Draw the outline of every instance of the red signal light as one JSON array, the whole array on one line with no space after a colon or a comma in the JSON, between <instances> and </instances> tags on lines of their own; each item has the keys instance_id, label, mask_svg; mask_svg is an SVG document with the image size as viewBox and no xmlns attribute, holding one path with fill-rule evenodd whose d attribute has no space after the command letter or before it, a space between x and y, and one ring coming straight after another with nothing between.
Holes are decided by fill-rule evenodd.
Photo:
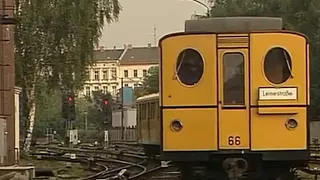
<instances>
[{"instance_id":1,"label":"red signal light","mask_svg":"<svg viewBox=\"0 0 320 180\"><path fill-rule=\"evenodd\" d=\"M104 100L104 104L107 105L108 103L108 101L106 100Z\"/></svg>"},{"instance_id":2,"label":"red signal light","mask_svg":"<svg viewBox=\"0 0 320 180\"><path fill-rule=\"evenodd\" d=\"M72 102L70 101L72 101L72 97L68 97L68 101Z\"/></svg>"}]
</instances>

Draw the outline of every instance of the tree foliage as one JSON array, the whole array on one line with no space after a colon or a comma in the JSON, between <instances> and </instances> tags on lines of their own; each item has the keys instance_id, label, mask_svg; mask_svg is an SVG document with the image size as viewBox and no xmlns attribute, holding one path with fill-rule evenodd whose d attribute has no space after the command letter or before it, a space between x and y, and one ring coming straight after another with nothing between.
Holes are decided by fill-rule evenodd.
<instances>
[{"instance_id":1,"label":"tree foliage","mask_svg":"<svg viewBox=\"0 0 320 180\"><path fill-rule=\"evenodd\" d=\"M15 53L16 63L16 82L18 86L22 87L24 96L26 113L24 113L29 125L27 136L30 142L34 123L34 119L36 111L36 102L37 84L44 83L44 90L51 91L57 89L64 91L72 91L76 92L83 87L83 83L85 79L85 71L92 62L94 45L98 43L105 22L110 23L118 19L121 8L118 0L40 0L15 0L17 9L15 16L18 22L15 28L15 41L16 49ZM24 149L29 150L27 142Z\"/></svg>"},{"instance_id":2,"label":"tree foliage","mask_svg":"<svg viewBox=\"0 0 320 180\"><path fill-rule=\"evenodd\" d=\"M144 94L154 93L159 92L159 66L153 66L149 68L147 76L144 79L143 84Z\"/></svg>"},{"instance_id":3,"label":"tree foliage","mask_svg":"<svg viewBox=\"0 0 320 180\"><path fill-rule=\"evenodd\" d=\"M74 90L81 89L83 84L86 68L92 63L94 44L97 44L101 35L101 31L104 25L105 19L109 22L116 20L121 9L118 0L94 0L90 1L82 0L16 0L18 9L16 16L18 23L15 31L17 82L20 86L30 87L37 79L35 75L38 75L46 81L48 87L53 88L59 87L66 90Z\"/></svg>"},{"instance_id":4,"label":"tree foliage","mask_svg":"<svg viewBox=\"0 0 320 180\"><path fill-rule=\"evenodd\" d=\"M320 63L318 60L320 57L320 1L316 0L307 0L303 1L299 0L284 0L278 1L274 0L269 1L261 0L216 0L211 10L211 16L215 17L224 16L259 16L282 17L283 19L285 29L297 31L306 34L309 38L310 43L311 75L311 107L309 112L312 119L319 119L320 117L320 94L320 78L316 78L320 76Z\"/></svg>"}]
</instances>

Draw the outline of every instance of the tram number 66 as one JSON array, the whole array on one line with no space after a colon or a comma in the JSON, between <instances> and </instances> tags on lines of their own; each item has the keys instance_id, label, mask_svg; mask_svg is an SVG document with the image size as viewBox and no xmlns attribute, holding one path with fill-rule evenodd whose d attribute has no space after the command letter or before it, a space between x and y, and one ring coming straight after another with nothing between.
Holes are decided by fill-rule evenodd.
<instances>
[{"instance_id":1,"label":"tram number 66","mask_svg":"<svg viewBox=\"0 0 320 180\"><path fill-rule=\"evenodd\" d=\"M232 136L229 136L228 139L228 143L230 146L237 145L237 146L241 145L240 136L234 136L236 137Z\"/></svg>"}]
</instances>

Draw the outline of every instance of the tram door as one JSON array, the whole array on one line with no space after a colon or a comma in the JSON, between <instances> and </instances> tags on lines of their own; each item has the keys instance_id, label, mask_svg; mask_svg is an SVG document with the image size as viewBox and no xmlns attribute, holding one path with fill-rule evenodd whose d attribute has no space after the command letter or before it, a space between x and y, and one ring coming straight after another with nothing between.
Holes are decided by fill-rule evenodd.
<instances>
[{"instance_id":1,"label":"tram door","mask_svg":"<svg viewBox=\"0 0 320 180\"><path fill-rule=\"evenodd\" d=\"M239 150L250 149L250 141L249 100L249 82L248 49L237 49L234 48L230 49L218 49L218 79L219 85L218 90L219 94L218 101L218 115L219 149L237 149Z\"/></svg>"}]
</instances>

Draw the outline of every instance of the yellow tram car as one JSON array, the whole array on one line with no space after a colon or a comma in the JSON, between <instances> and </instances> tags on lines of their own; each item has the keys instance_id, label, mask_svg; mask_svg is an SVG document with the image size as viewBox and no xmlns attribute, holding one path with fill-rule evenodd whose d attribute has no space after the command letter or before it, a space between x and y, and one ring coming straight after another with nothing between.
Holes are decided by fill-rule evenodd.
<instances>
[{"instance_id":1,"label":"yellow tram car","mask_svg":"<svg viewBox=\"0 0 320 180\"><path fill-rule=\"evenodd\" d=\"M294 179L294 169L306 165L310 155L308 141L309 124L307 118L307 108L309 104L309 46L307 37L300 33L282 29L282 18L252 17L227 17L198 20L188 20L185 24L185 32L175 33L164 36L159 42L161 54L159 82L160 93L137 99L138 109L138 135L140 142L146 146L146 150L152 150L151 146L158 147L161 157L165 160L170 160L181 167L183 180L198 179L222 180L227 179L276 179L289 180Z\"/></svg>"},{"instance_id":2,"label":"yellow tram car","mask_svg":"<svg viewBox=\"0 0 320 180\"><path fill-rule=\"evenodd\" d=\"M159 97L159 93L153 93L155 94L151 94L137 98L136 102L137 110L137 135L139 143L143 146L145 154L150 157L154 157L160 153L160 145L161 141L160 134L160 120Z\"/></svg>"}]
</instances>

